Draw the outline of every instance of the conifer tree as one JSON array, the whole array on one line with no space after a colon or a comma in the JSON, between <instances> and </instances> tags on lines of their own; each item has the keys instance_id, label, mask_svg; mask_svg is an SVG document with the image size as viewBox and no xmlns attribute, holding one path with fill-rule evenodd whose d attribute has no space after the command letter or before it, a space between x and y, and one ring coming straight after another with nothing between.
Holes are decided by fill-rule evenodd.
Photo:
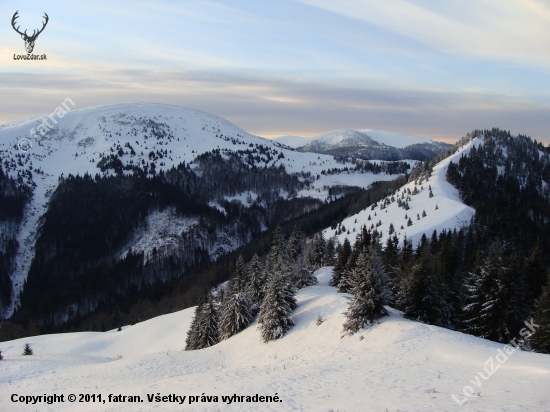
<instances>
[{"instance_id":1,"label":"conifer tree","mask_svg":"<svg viewBox=\"0 0 550 412\"><path fill-rule=\"evenodd\" d=\"M386 241L386 245L382 254L382 258L386 268L386 271L389 273L393 272L393 268L397 267L398 261L398 250L399 240L396 234L394 232L394 236L388 237Z\"/></svg>"},{"instance_id":2,"label":"conifer tree","mask_svg":"<svg viewBox=\"0 0 550 412\"><path fill-rule=\"evenodd\" d=\"M330 286L338 286L341 280L341 278L345 270L347 262L352 252L351 247L349 240L346 237L343 244L340 248L337 256L336 263L333 270L333 274L329 282Z\"/></svg>"},{"instance_id":3,"label":"conifer tree","mask_svg":"<svg viewBox=\"0 0 550 412\"><path fill-rule=\"evenodd\" d=\"M29 343L26 343L22 355L32 355L34 354L32 348L31 348Z\"/></svg>"},{"instance_id":4,"label":"conifer tree","mask_svg":"<svg viewBox=\"0 0 550 412\"><path fill-rule=\"evenodd\" d=\"M285 280L279 273L270 278L265 297L261 305L258 317L259 327L263 341L267 343L272 340L280 339L294 324L291 318L292 310L288 302L287 289L285 284Z\"/></svg>"},{"instance_id":5,"label":"conifer tree","mask_svg":"<svg viewBox=\"0 0 550 412\"><path fill-rule=\"evenodd\" d=\"M502 342L508 341L511 337L511 332L508 327L507 321L512 311L511 293L507 287L506 281L508 277L507 268L504 268L501 244L498 240L492 248L490 253L481 266L478 273L470 273L467 279L466 296L466 304L464 308L463 331L470 334L492 340Z\"/></svg>"},{"instance_id":6,"label":"conifer tree","mask_svg":"<svg viewBox=\"0 0 550 412\"><path fill-rule=\"evenodd\" d=\"M391 280L391 288L392 292L395 297L396 307L401 310L400 303L404 300L400 298L401 290L405 290L407 278L413 263L413 256L414 254L411 240L405 236L403 240L403 247L399 250L397 262L397 267L395 267L393 272L394 276Z\"/></svg>"},{"instance_id":7,"label":"conifer tree","mask_svg":"<svg viewBox=\"0 0 550 412\"><path fill-rule=\"evenodd\" d=\"M0 350L0 360L3 360L3 357L1 349Z\"/></svg>"},{"instance_id":8,"label":"conifer tree","mask_svg":"<svg viewBox=\"0 0 550 412\"><path fill-rule=\"evenodd\" d=\"M305 266L298 269L295 274L295 279L293 283L296 289L299 289L314 285L318 283L318 279L313 273L310 267Z\"/></svg>"},{"instance_id":9,"label":"conifer tree","mask_svg":"<svg viewBox=\"0 0 550 412\"><path fill-rule=\"evenodd\" d=\"M234 278L240 282L239 288L242 289L246 288L246 287L248 283L248 278L247 273L245 269L245 264L242 255L239 255L239 256L236 262L235 269Z\"/></svg>"},{"instance_id":10,"label":"conifer tree","mask_svg":"<svg viewBox=\"0 0 550 412\"><path fill-rule=\"evenodd\" d=\"M205 297L201 296L197 305L194 312L194 316L189 329L187 333L185 350L195 350L199 349L200 336L201 328L200 330L201 322L201 317L203 312L204 298Z\"/></svg>"},{"instance_id":11,"label":"conifer tree","mask_svg":"<svg viewBox=\"0 0 550 412\"><path fill-rule=\"evenodd\" d=\"M247 289L248 296L250 297L252 305L252 314L255 315L259 310L259 308L264 296L266 287L266 279L264 270L257 254L255 254L252 259L248 265L248 273L249 283Z\"/></svg>"},{"instance_id":12,"label":"conifer tree","mask_svg":"<svg viewBox=\"0 0 550 412\"><path fill-rule=\"evenodd\" d=\"M406 318L420 321L426 323L444 327L449 327L449 314L450 308L446 298L445 289L441 279L435 272L433 257L430 253L429 248L429 243L426 242L421 250L419 259L411 268L401 283L396 298L397 305L404 313Z\"/></svg>"},{"instance_id":13,"label":"conifer tree","mask_svg":"<svg viewBox=\"0 0 550 412\"><path fill-rule=\"evenodd\" d=\"M286 248L286 244L283 233L281 227L278 226L275 230L273 236L271 248L269 254L270 257L273 258L276 256L281 257L285 257Z\"/></svg>"},{"instance_id":14,"label":"conifer tree","mask_svg":"<svg viewBox=\"0 0 550 412\"><path fill-rule=\"evenodd\" d=\"M201 305L199 324L198 342L197 349L203 349L214 345L219 342L219 319L218 308L214 298L210 292L208 301Z\"/></svg>"},{"instance_id":15,"label":"conifer tree","mask_svg":"<svg viewBox=\"0 0 550 412\"><path fill-rule=\"evenodd\" d=\"M391 295L388 289L388 278L378 252L375 247L371 247L368 254L366 251L361 252L358 258L356 267L353 271L353 280L352 299L346 313L346 321L343 326L345 331L352 334L383 316L387 315L388 313L384 306L390 303Z\"/></svg>"},{"instance_id":16,"label":"conifer tree","mask_svg":"<svg viewBox=\"0 0 550 412\"><path fill-rule=\"evenodd\" d=\"M550 281L543 289L541 296L536 302L533 317L533 323L538 325L533 334L529 338L529 342L532 348L537 352L550 354Z\"/></svg>"},{"instance_id":17,"label":"conifer tree","mask_svg":"<svg viewBox=\"0 0 550 412\"><path fill-rule=\"evenodd\" d=\"M323 266L333 266L335 263L335 242L333 238L331 238L326 241L325 251L324 249L323 258Z\"/></svg>"},{"instance_id":18,"label":"conifer tree","mask_svg":"<svg viewBox=\"0 0 550 412\"><path fill-rule=\"evenodd\" d=\"M230 287L226 293L224 301L220 310L219 335L220 340L224 340L241 331L250 325L254 318L252 312L252 303L247 293L241 286L243 284L242 279L236 278L231 282Z\"/></svg>"},{"instance_id":19,"label":"conifer tree","mask_svg":"<svg viewBox=\"0 0 550 412\"><path fill-rule=\"evenodd\" d=\"M287 243L287 260L292 263L297 262L299 257L302 255L304 247L304 233L300 230L298 226L295 226L291 234Z\"/></svg>"},{"instance_id":20,"label":"conifer tree","mask_svg":"<svg viewBox=\"0 0 550 412\"><path fill-rule=\"evenodd\" d=\"M546 272L542 260L539 241L537 242L530 254L525 260L524 266L525 280L527 287L527 294L526 298L529 305L534 304L535 300L539 297L546 280Z\"/></svg>"},{"instance_id":21,"label":"conifer tree","mask_svg":"<svg viewBox=\"0 0 550 412\"><path fill-rule=\"evenodd\" d=\"M312 268L316 269L322 266L324 258L324 253L326 249L326 241L322 232L320 232L314 236L310 250L308 258L310 264Z\"/></svg>"},{"instance_id":22,"label":"conifer tree","mask_svg":"<svg viewBox=\"0 0 550 412\"><path fill-rule=\"evenodd\" d=\"M352 252L347 262L344 270L340 279L340 283L338 285L338 291L342 293L351 293L353 286L353 270L355 269L360 252L361 248L361 242L356 241L353 248Z\"/></svg>"}]
</instances>

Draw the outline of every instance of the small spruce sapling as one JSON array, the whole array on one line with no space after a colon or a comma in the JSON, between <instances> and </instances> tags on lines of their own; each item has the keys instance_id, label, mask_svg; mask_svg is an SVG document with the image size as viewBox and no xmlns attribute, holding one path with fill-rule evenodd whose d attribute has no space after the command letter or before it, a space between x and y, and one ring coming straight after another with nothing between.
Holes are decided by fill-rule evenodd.
<instances>
[{"instance_id":1,"label":"small spruce sapling","mask_svg":"<svg viewBox=\"0 0 550 412\"><path fill-rule=\"evenodd\" d=\"M321 325L324 321L324 320L319 312L316 322L317 327L318 326Z\"/></svg>"},{"instance_id":2,"label":"small spruce sapling","mask_svg":"<svg viewBox=\"0 0 550 412\"><path fill-rule=\"evenodd\" d=\"M0 361L3 360L3 357L1 349L0 350Z\"/></svg>"},{"instance_id":3,"label":"small spruce sapling","mask_svg":"<svg viewBox=\"0 0 550 412\"><path fill-rule=\"evenodd\" d=\"M34 354L32 348L31 348L29 343L26 343L22 355L32 355Z\"/></svg>"}]
</instances>

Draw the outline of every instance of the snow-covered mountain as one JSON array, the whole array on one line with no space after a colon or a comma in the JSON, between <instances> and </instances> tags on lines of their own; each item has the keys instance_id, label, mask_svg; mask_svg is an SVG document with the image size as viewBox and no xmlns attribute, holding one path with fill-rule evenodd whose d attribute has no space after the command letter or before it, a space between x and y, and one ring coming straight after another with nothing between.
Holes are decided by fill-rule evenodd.
<instances>
[{"instance_id":1,"label":"snow-covered mountain","mask_svg":"<svg viewBox=\"0 0 550 412\"><path fill-rule=\"evenodd\" d=\"M448 167L451 162L457 163L460 157L468 153L472 148L483 144L483 138L479 137L461 147L457 152L435 165L431 177L421 180L411 181L399 189L395 195L387 196L381 201L357 214L344 219L336 230L329 228L325 229L324 234L327 238L336 236L341 243L346 237L352 242L363 225L381 232L383 241L390 235L390 225L393 225L396 234L402 241L405 236L412 240L413 244L417 244L423 234L429 237L435 229L439 234L443 229L448 230L458 229L462 226L467 226L475 213L474 209L464 204L457 189L447 181L446 175Z\"/></svg>"},{"instance_id":2,"label":"snow-covered mountain","mask_svg":"<svg viewBox=\"0 0 550 412\"><path fill-rule=\"evenodd\" d=\"M351 129L342 129L323 133L313 138L306 139L295 136L284 136L274 140L298 149L304 152L311 152L367 159L394 160L410 159L421 160L431 157L447 149L450 145L432 140L404 134L370 129L355 130Z\"/></svg>"},{"instance_id":3,"label":"snow-covered mountain","mask_svg":"<svg viewBox=\"0 0 550 412\"><path fill-rule=\"evenodd\" d=\"M299 148L305 145L309 142L310 142L312 138L308 138L299 136L289 135L285 135L287 136L282 136L272 139L277 142L293 148Z\"/></svg>"},{"instance_id":4,"label":"snow-covered mountain","mask_svg":"<svg viewBox=\"0 0 550 412\"><path fill-rule=\"evenodd\" d=\"M213 259L249 241L254 233L265 229L273 214L277 200L311 199L300 207L310 210L328 198L330 188L353 186L365 188L375 181L395 179L396 175L353 172L356 164L338 162L330 155L297 152L277 142L251 135L224 119L202 112L173 106L144 103L130 103L78 109L59 108L49 116L36 116L0 125L0 154L3 172L11 185L19 185L22 193L13 203L13 216L0 221L0 249L9 254L0 277L0 289L14 288L0 295L0 314L11 316L31 267L37 246L46 263L62 249L70 255L81 253L68 238L95 237L86 249L99 247L89 262L97 262L105 258L104 247L113 258L124 258L131 247L133 254L144 253L145 264L153 252L165 257L176 251L187 250L183 267L197 262L197 250ZM181 201L170 198L163 188L165 184L177 187L181 196L191 196L184 204L191 210L186 214L181 211ZM158 176L155 187L147 189L136 173L141 176ZM94 228L114 218L102 238L92 234ZM143 194L136 200L127 188L141 186ZM133 206L136 214L131 222L120 221ZM96 184L67 177L89 174ZM39 277L52 272L45 267L36 272ZM98 181L95 176L119 178L110 181ZM78 265L74 271L82 272L89 263ZM39 133L46 124L50 130L42 137ZM320 172L329 169L342 171L326 175ZM156 192L154 203L146 199ZM249 227L238 227L246 219ZM135 229L128 235L129 223ZM64 189L61 194L57 189L61 183ZM100 219L100 209L107 215ZM118 190L122 198L117 205ZM4 191L9 195L14 188ZM219 212L225 217L214 217Z\"/></svg>"},{"instance_id":5,"label":"snow-covered mountain","mask_svg":"<svg viewBox=\"0 0 550 412\"><path fill-rule=\"evenodd\" d=\"M355 130L343 129L324 133L318 136L306 145L304 147L303 151L325 151L333 149L353 147L375 145L375 141L365 133Z\"/></svg>"},{"instance_id":6,"label":"snow-covered mountain","mask_svg":"<svg viewBox=\"0 0 550 412\"><path fill-rule=\"evenodd\" d=\"M12 396L64 395L64 402L49 405L43 402L32 404L32 410L65 411L82 410L137 411L162 410L217 411L420 411L550 411L550 400L547 396L550 356L520 351L509 352L504 345L449 330L404 319L397 311L390 309L390 316L382 318L379 323L352 336L342 336L342 326L349 295L339 293L327 284L332 272L328 267L316 272L320 284L299 291L297 295L298 307L291 316L296 325L282 339L266 344L262 342L256 322L240 333L212 347L196 351L184 351L185 340L193 315L192 308L126 327L121 331L71 333L39 336L0 343L4 359L0 364L0 409L4 411L22 410L24 405L12 402ZM222 400L222 396L256 396L278 396L280 402L254 402ZM68 401L68 394L96 395L94 401L72 403ZM35 351L33 356L21 356L25 342ZM186 397L181 406L172 396ZM164 403L157 401L156 395L166 396ZM316 321L319 315L325 320L319 326Z\"/></svg>"}]
</instances>

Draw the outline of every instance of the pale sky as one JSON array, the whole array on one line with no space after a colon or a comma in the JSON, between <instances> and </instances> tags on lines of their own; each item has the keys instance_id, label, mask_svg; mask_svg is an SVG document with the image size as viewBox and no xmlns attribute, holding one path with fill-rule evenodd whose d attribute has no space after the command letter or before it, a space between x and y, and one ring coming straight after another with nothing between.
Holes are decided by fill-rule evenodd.
<instances>
[{"instance_id":1,"label":"pale sky","mask_svg":"<svg viewBox=\"0 0 550 412\"><path fill-rule=\"evenodd\" d=\"M368 0L188 1L184 0L138 1L95 0L91 2L2 0L0 7L0 123L35 114L49 114L68 96L79 108L110 103L141 101L167 103L202 110L225 118L251 133L267 137L290 135L312 136L325 131L344 128L370 128L406 133L439 140L455 141L473 129L499 127L550 143L550 1L537 0ZM51 20L36 41L34 54L47 54L47 61L14 61L13 54L26 54L22 38L11 28L11 18L19 10L18 26L31 32L39 28L45 11Z\"/></svg>"}]
</instances>

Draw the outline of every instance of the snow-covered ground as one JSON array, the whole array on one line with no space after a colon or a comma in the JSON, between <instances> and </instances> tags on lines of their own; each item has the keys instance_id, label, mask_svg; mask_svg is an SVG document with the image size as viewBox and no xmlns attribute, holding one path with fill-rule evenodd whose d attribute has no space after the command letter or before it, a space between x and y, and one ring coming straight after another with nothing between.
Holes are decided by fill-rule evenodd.
<instances>
[{"instance_id":1,"label":"snow-covered ground","mask_svg":"<svg viewBox=\"0 0 550 412\"><path fill-rule=\"evenodd\" d=\"M482 144L482 139L478 138L463 147L455 154L445 159L434 167L430 178L417 186L418 194L410 196L409 211L397 205L397 196L401 197L404 190L414 191L415 183L411 182L400 188L395 196L396 201L381 209L382 202L378 202L378 206L374 210L370 207L353 216L346 218L342 223L346 230L336 237L341 243L347 237L352 244L361 227L365 224L369 229L373 223L377 230L383 234L383 241L389 236L389 226L393 225L398 236L401 240L406 236L412 239L414 246L425 233L428 238L435 229L439 234L443 229L452 230L468 224L475 213L474 209L464 204L460 197L457 189L447 181L446 176L447 169L450 162L457 163L460 157L469 152L472 146ZM335 236L335 230L328 228L323 231L326 238ZM430 185L434 196L429 198L429 189ZM408 218L412 219L412 226L407 226ZM376 227L378 222L382 222L380 226ZM426 216L422 217L425 210Z\"/></svg>"},{"instance_id":2,"label":"snow-covered ground","mask_svg":"<svg viewBox=\"0 0 550 412\"><path fill-rule=\"evenodd\" d=\"M433 326L426 325L404 319L394 310L378 324L352 336L342 336L342 330L348 295L337 293L335 288L328 286L331 268L322 268L317 273L319 284L299 291L297 297L299 305L292 316L296 325L283 339L266 344L261 341L256 325L211 348L190 352L183 351L186 334L193 315L192 308L126 327L122 331L74 333L33 337L0 344L5 358L0 363L0 411L105 411L185 410L190 411L419 411L549 411L550 356L518 351L512 354L501 364L498 357L503 345ZM106 401L110 395L140 396L142 403L78 403L78 394L101 394ZM64 394L65 403L43 404L25 406L10 400L14 393L20 396ZM281 403L224 403L221 397L235 395L280 396ZM148 402L147 394L187 396L185 404ZM189 405L189 396L200 396L218 396L218 402L195 402ZM460 407L452 397L461 401L470 386L476 392ZM35 356L20 356L25 343L31 343ZM496 371L485 381L478 373L488 376L484 369ZM66 401L69 394L77 394L76 404ZM317 327L316 320L319 313L325 321Z\"/></svg>"}]
</instances>

